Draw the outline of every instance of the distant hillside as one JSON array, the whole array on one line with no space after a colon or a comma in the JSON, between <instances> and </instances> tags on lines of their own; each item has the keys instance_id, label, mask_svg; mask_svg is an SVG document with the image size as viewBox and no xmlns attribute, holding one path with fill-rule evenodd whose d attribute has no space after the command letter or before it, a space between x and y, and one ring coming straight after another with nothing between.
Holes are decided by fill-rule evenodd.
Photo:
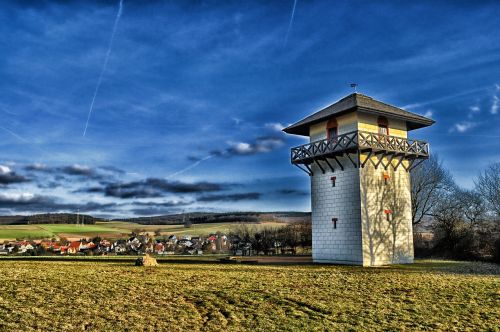
<instances>
[{"instance_id":1,"label":"distant hillside","mask_svg":"<svg viewBox=\"0 0 500 332\"><path fill-rule=\"evenodd\" d=\"M118 219L114 219L114 221L125 221L145 225L168 225L181 224L187 222L194 223L192 224L235 222L252 223L264 221L286 222L286 223L306 221L310 221L311 214L307 212L237 212L221 213L199 212L176 214L145 217ZM43 224L77 224L77 214L63 213L38 214L27 216L20 215L10 216L0 216L0 225ZM83 222L86 224L95 224L96 221L102 221L102 219L87 215L79 214L79 222Z\"/></svg>"},{"instance_id":2,"label":"distant hillside","mask_svg":"<svg viewBox=\"0 0 500 332\"><path fill-rule=\"evenodd\" d=\"M196 224L210 223L237 222L249 223L265 221L288 222L310 221L310 213L306 212L238 212L220 213L197 212L191 213L166 215L123 219L118 220L123 221L132 222L145 225L151 224L160 225L181 224L186 222L190 222Z\"/></svg>"},{"instance_id":3,"label":"distant hillside","mask_svg":"<svg viewBox=\"0 0 500 332\"><path fill-rule=\"evenodd\" d=\"M79 217L75 214L65 213L56 213L52 214L38 214L27 216L20 215L10 216L0 216L0 225L32 224L76 224L78 218L80 223L90 224L94 224L98 219L93 217L89 215L84 215L80 214Z\"/></svg>"}]
</instances>

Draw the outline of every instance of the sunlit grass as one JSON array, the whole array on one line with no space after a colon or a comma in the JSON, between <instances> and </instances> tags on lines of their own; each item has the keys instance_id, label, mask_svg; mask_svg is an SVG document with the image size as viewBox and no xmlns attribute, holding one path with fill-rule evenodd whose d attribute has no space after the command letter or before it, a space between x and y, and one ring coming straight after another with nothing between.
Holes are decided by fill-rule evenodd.
<instances>
[{"instance_id":1,"label":"sunlit grass","mask_svg":"<svg viewBox=\"0 0 500 332\"><path fill-rule=\"evenodd\" d=\"M63 224L40 224L39 227L48 231L55 234L68 233L66 234L76 233L74 234L97 233L119 233L125 230L122 229L110 227L104 224L91 225L87 225Z\"/></svg>"},{"instance_id":2,"label":"sunlit grass","mask_svg":"<svg viewBox=\"0 0 500 332\"><path fill-rule=\"evenodd\" d=\"M113 239L129 235L134 230L143 230L152 233L156 231L160 231L161 235L166 235L175 234L180 236L184 235L199 236L219 232L226 233L241 224L237 223L217 223L193 224L190 228L186 228L182 225L143 225L127 222L98 222L94 225L55 224L19 225L0 225L0 239L8 239L27 238L36 239L56 237L91 237L98 236ZM287 223L268 222L249 225L254 228L259 229L265 227L282 227Z\"/></svg>"},{"instance_id":3,"label":"sunlit grass","mask_svg":"<svg viewBox=\"0 0 500 332\"><path fill-rule=\"evenodd\" d=\"M0 260L0 330L77 330L84 329L107 330L223 330L227 331L250 330L361 330L365 331L384 330L496 330L500 324L500 283L498 266L481 264L425 261L411 266L383 268L305 265L297 266L198 264L163 264L156 268L133 267L131 262L74 262L12 261ZM472 275L471 271L482 272Z\"/></svg>"},{"instance_id":4,"label":"sunlit grass","mask_svg":"<svg viewBox=\"0 0 500 332\"><path fill-rule=\"evenodd\" d=\"M0 239L5 239L28 238L40 238L49 237L53 236L53 233L47 230L35 225L0 225Z\"/></svg>"}]
</instances>

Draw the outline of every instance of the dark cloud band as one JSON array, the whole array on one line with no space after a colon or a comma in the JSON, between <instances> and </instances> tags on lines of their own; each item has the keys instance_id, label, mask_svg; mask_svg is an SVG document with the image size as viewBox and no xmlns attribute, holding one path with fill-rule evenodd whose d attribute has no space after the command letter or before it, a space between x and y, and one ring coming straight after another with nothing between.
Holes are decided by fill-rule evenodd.
<instances>
[{"instance_id":1,"label":"dark cloud band","mask_svg":"<svg viewBox=\"0 0 500 332\"><path fill-rule=\"evenodd\" d=\"M261 195L260 193L252 192L248 193L237 193L233 194L217 195L210 195L202 196L198 198L198 201L203 202L215 202L219 201L224 202L232 202L246 200L256 200L260 199Z\"/></svg>"}]
</instances>

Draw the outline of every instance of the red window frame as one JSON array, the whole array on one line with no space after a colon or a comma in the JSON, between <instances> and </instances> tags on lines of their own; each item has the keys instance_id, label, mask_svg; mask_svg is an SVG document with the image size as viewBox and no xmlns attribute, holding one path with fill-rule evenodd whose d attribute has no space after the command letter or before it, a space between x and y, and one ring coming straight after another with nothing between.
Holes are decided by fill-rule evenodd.
<instances>
[{"instance_id":1,"label":"red window frame","mask_svg":"<svg viewBox=\"0 0 500 332\"><path fill-rule=\"evenodd\" d=\"M335 129L335 136L333 137L338 137L338 125L336 119L330 119L327 123L326 130L327 140L329 140L332 138L330 134L333 129Z\"/></svg>"},{"instance_id":2,"label":"red window frame","mask_svg":"<svg viewBox=\"0 0 500 332\"><path fill-rule=\"evenodd\" d=\"M387 118L382 116L379 116L378 119L378 133L382 135L390 135L389 132L389 124ZM386 134L381 133L381 128L385 128L386 132Z\"/></svg>"}]
</instances>

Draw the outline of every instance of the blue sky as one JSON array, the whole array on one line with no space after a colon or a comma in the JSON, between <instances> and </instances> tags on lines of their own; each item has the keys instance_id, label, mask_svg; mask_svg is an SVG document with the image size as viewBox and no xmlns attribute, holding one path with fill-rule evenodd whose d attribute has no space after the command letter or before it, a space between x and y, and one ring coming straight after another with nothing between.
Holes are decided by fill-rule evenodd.
<instances>
[{"instance_id":1,"label":"blue sky","mask_svg":"<svg viewBox=\"0 0 500 332\"><path fill-rule=\"evenodd\" d=\"M351 93L350 82L359 83L358 92L437 120L435 126L410 133L411 137L427 140L460 185L470 188L479 171L489 163L500 160L500 4L496 2L362 2L298 1L292 18L293 1L124 1L110 50L110 39L119 8L119 1L11 1L0 4L0 92L0 213L7 214L80 210L103 216L147 215L182 211L275 210L310 210L308 176L289 164L289 148L304 142L303 138L286 136L279 129ZM109 56L98 91L85 137L84 130L91 102L108 52Z\"/></svg>"}]
</instances>

